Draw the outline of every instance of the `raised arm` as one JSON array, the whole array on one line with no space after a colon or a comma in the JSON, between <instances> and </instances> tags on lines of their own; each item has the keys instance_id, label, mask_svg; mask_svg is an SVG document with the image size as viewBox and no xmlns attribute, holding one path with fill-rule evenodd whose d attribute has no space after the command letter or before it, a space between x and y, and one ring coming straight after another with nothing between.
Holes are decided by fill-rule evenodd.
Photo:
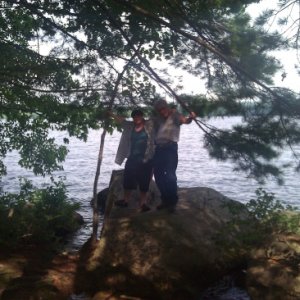
<instances>
[{"instance_id":1,"label":"raised arm","mask_svg":"<svg viewBox=\"0 0 300 300\"><path fill-rule=\"evenodd\" d=\"M182 115L179 116L180 123L183 124L189 124L193 121L192 120L196 118L196 114L193 112L192 111L188 117L186 117Z\"/></svg>"}]
</instances>

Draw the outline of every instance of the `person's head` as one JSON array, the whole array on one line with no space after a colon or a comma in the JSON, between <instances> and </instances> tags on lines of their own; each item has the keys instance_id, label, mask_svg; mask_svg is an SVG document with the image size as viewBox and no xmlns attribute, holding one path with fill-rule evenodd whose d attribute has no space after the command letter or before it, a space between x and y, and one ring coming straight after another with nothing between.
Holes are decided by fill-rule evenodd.
<instances>
[{"instance_id":1,"label":"person's head","mask_svg":"<svg viewBox=\"0 0 300 300\"><path fill-rule=\"evenodd\" d=\"M154 109L158 112L161 117L166 118L169 116L170 109L166 101L162 99L158 100L154 103Z\"/></svg>"},{"instance_id":2,"label":"person's head","mask_svg":"<svg viewBox=\"0 0 300 300\"><path fill-rule=\"evenodd\" d=\"M135 109L131 112L131 116L133 119L133 121L135 125L138 125L144 121L143 115L144 116L143 112L139 109Z\"/></svg>"}]
</instances>

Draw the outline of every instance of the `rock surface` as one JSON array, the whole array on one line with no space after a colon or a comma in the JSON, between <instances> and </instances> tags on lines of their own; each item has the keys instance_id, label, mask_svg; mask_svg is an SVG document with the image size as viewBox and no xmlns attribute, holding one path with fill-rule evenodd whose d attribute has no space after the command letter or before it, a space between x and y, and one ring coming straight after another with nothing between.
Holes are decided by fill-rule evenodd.
<instances>
[{"instance_id":1,"label":"rock surface","mask_svg":"<svg viewBox=\"0 0 300 300\"><path fill-rule=\"evenodd\" d=\"M158 211L154 208L159 202L159 194L155 186L151 184L150 199L151 212L141 213L138 208L137 194L132 200L128 208L113 207L113 201L122 198L122 171L113 171L110 188L106 205L105 220L101 238L87 265L86 284L91 293L95 294L99 291L112 291L112 294L120 295L124 294L144 299L195 299L203 289L229 271L240 266L244 261L239 252L229 248L221 251L216 245L215 236L232 217L229 206L240 207L243 211L243 205L226 197L212 189L203 187L184 189L179 189L179 202L175 213L170 213L166 211Z\"/></svg>"},{"instance_id":2,"label":"rock surface","mask_svg":"<svg viewBox=\"0 0 300 300\"><path fill-rule=\"evenodd\" d=\"M277 300L291 300L300 299L300 235L273 235L260 247L252 251L247 272L247 289L252 299Z\"/></svg>"}]
</instances>

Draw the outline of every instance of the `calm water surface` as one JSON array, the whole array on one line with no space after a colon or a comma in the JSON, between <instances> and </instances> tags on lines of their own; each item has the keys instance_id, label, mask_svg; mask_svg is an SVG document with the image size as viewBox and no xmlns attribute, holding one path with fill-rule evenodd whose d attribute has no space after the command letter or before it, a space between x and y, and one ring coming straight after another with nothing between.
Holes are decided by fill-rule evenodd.
<instances>
[{"instance_id":1,"label":"calm water surface","mask_svg":"<svg viewBox=\"0 0 300 300\"><path fill-rule=\"evenodd\" d=\"M207 151L203 147L203 135L200 129L195 123L181 126L181 135L179 145L179 162L177 172L179 187L188 187L203 186L212 188L233 199L240 201L244 203L255 197L255 191L259 186L257 182L251 178L247 178L246 174L241 172L234 172L232 162L227 162L217 161L209 158ZM92 211L90 205L97 160L101 131L91 131L87 142L85 143L74 138L70 138L69 151L70 151L64 165L64 171L56 172L55 175L65 178L69 196L73 200L81 203L81 213L86 221L86 225L78 234L73 242L73 247L77 248L81 246L91 234L91 221ZM269 180L263 187L269 192L274 192L277 199L292 205L300 206L300 186L299 184L300 174L294 172L292 168L285 169L285 184L279 187L275 180ZM107 135L105 143L104 155L98 187L99 191L108 186L112 170L123 168L115 164L114 160L121 133L116 131L113 135ZM42 178L34 176L31 172L22 169L17 165L18 155L13 152L6 160L8 170L8 174L0 183L4 191L14 191L18 184L18 176L26 176L40 186L48 185L50 178ZM235 117L228 118L215 118L210 120L210 124L220 128L227 128L239 122L241 118ZM285 151L279 160L280 163L287 163L293 159L290 151ZM65 136L62 132L54 133L55 137L60 141Z\"/></svg>"},{"instance_id":2,"label":"calm water surface","mask_svg":"<svg viewBox=\"0 0 300 300\"><path fill-rule=\"evenodd\" d=\"M203 147L203 135L199 127L195 123L188 125L183 125L181 129L181 138L179 144L179 162L177 172L179 187L192 187L199 186L212 188L231 198L244 203L255 197L255 191L259 186L255 180L246 177L246 173L234 172L232 163L217 161L209 158L207 151ZM81 203L81 213L86 221L85 225L77 234L68 246L70 251L77 251L90 236L92 231L92 211L90 204L93 192L93 183L95 174L101 131L91 131L87 143L82 142L74 138L70 138L69 154L64 164L64 171L56 172L55 175L64 178L70 199ZM270 180L262 187L269 192L274 192L277 199L292 205L300 206L300 188L299 184L300 174L294 172L292 168L287 168L285 172L285 184L279 187L275 180ZM31 172L22 169L17 165L18 156L15 152L6 159L9 174L0 182L0 186L5 191L14 191L18 185L18 176L26 176L39 186L44 186L50 183L49 178L42 178L34 176ZM104 155L98 189L99 191L108 186L112 170L123 168L115 164L114 160L120 136L120 132L114 132L113 136L108 134L105 143ZM237 299L250 299L245 292L233 287L233 288L219 296L218 300ZM220 128L227 128L241 121L237 116L230 118L217 118L210 120L210 124ZM291 152L286 150L277 163L289 163L292 159ZM64 133L53 133L59 141L64 137ZM86 299L84 295L73 295L73 299Z\"/></svg>"}]
</instances>

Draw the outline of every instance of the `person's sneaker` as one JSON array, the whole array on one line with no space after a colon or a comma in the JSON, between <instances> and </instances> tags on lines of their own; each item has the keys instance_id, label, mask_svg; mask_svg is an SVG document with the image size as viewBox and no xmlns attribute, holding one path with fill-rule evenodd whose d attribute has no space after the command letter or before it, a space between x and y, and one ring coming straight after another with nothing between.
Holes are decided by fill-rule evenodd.
<instances>
[{"instance_id":1,"label":"person's sneaker","mask_svg":"<svg viewBox=\"0 0 300 300\"><path fill-rule=\"evenodd\" d=\"M141 208L141 212L146 212L150 210L151 210L150 207L145 204L143 204Z\"/></svg>"},{"instance_id":2,"label":"person's sneaker","mask_svg":"<svg viewBox=\"0 0 300 300\"><path fill-rule=\"evenodd\" d=\"M128 203L124 200L123 199L121 200L116 200L114 203L115 206L122 207L128 207Z\"/></svg>"}]
</instances>

